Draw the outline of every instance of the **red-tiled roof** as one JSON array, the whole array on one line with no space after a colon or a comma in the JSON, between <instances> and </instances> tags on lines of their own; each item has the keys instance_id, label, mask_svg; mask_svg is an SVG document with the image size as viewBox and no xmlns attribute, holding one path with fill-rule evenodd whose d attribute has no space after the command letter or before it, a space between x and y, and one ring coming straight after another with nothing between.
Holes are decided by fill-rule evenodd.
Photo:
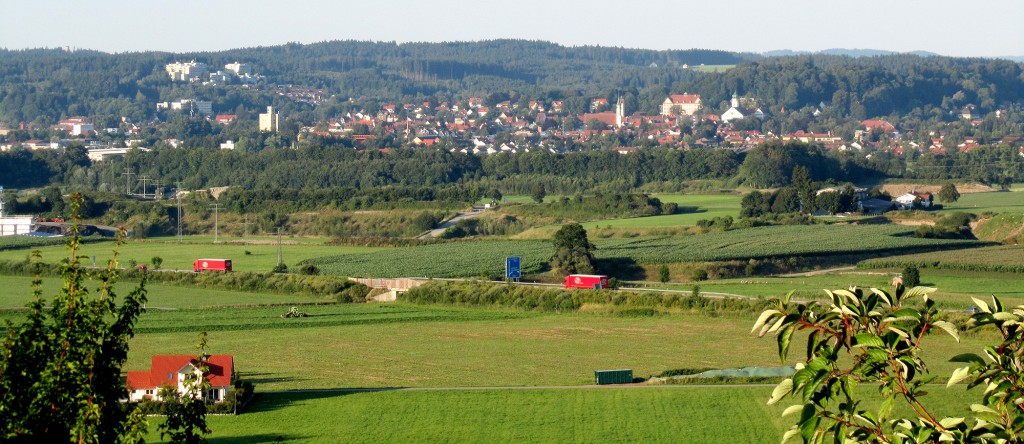
<instances>
[{"instance_id":1,"label":"red-tiled roof","mask_svg":"<svg viewBox=\"0 0 1024 444\"><path fill-rule=\"evenodd\" d=\"M199 361L192 355L154 355L152 359L150 372L138 371L129 371L127 380L128 386L135 390L142 389L158 388L163 385L176 385L177 372L189 364L197 365ZM213 387L230 386L233 369L233 357L229 355L211 355L206 362L209 372L207 378Z\"/></svg>"},{"instance_id":2,"label":"red-tiled roof","mask_svg":"<svg viewBox=\"0 0 1024 444\"><path fill-rule=\"evenodd\" d=\"M670 95L669 98L672 103L681 104L689 104L698 103L701 99L700 95L694 94L685 94L681 95Z\"/></svg>"}]
</instances>

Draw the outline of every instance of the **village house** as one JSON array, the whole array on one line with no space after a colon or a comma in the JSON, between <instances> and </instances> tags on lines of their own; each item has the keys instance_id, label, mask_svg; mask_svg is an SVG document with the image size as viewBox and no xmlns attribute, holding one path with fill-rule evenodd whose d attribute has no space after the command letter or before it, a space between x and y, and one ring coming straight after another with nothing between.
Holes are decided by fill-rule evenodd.
<instances>
[{"instance_id":1,"label":"village house","mask_svg":"<svg viewBox=\"0 0 1024 444\"><path fill-rule=\"evenodd\" d=\"M915 202L919 203L921 208L930 208L932 204L932 193L918 193L912 192L896 197L894 200L900 209L906 210L914 207Z\"/></svg>"},{"instance_id":2,"label":"village house","mask_svg":"<svg viewBox=\"0 0 1024 444\"><path fill-rule=\"evenodd\" d=\"M161 400L159 394L161 387L168 386L176 388L178 392L184 394L185 390L186 375L191 374L200 375L199 363L194 355L154 355L152 359L151 369L147 371L129 371L127 377L127 384L129 392L129 401L134 402L146 399L157 401ZM211 355L204 363L210 371L206 377L211 386L202 395L203 399L212 402L218 402L224 400L234 381L235 374L232 355Z\"/></svg>"},{"instance_id":3,"label":"village house","mask_svg":"<svg viewBox=\"0 0 1024 444\"><path fill-rule=\"evenodd\" d=\"M759 108L749 104L750 100L746 99L748 103L742 103L735 93L734 93L731 100L731 108L725 112L720 116L720 120L725 123L738 119L743 119L747 117L754 117L764 121L765 116L764 112Z\"/></svg>"}]
</instances>

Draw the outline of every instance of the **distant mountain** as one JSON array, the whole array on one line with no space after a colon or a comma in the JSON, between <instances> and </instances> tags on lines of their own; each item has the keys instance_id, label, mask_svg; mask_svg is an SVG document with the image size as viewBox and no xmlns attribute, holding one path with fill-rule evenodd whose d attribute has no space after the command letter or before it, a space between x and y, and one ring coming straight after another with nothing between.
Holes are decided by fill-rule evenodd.
<instances>
[{"instance_id":1,"label":"distant mountain","mask_svg":"<svg viewBox=\"0 0 1024 444\"><path fill-rule=\"evenodd\" d=\"M768 57L786 56L818 54L847 56L855 58L902 54L908 54L926 57L931 56L939 56L939 54L926 51L913 51L904 53L893 51L873 49L858 49L832 48L814 52L807 51L781 50L776 50L763 52L762 55Z\"/></svg>"}]
</instances>

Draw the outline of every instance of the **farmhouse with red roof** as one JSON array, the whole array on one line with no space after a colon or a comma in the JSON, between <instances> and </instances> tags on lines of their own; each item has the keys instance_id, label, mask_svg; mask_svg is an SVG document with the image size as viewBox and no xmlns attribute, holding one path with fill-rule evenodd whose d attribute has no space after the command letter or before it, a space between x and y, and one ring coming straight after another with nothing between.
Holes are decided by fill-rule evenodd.
<instances>
[{"instance_id":1,"label":"farmhouse with red roof","mask_svg":"<svg viewBox=\"0 0 1024 444\"><path fill-rule=\"evenodd\" d=\"M194 355L154 355L150 371L129 371L127 377L127 384L129 392L129 401L138 401L148 399L157 401L161 400L159 394L160 388L165 385L177 388L179 393L184 393L185 376L190 373L199 374L198 361ZM210 388L203 393L203 398L209 401L216 402L224 400L234 380L233 355L211 355L205 363L209 370L207 379L210 383Z\"/></svg>"}]
</instances>

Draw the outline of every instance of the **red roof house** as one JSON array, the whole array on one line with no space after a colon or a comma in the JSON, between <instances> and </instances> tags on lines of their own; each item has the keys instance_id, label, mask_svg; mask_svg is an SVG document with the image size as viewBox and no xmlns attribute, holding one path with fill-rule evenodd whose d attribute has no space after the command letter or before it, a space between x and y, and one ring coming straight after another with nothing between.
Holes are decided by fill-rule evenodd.
<instances>
[{"instance_id":1,"label":"red roof house","mask_svg":"<svg viewBox=\"0 0 1024 444\"><path fill-rule=\"evenodd\" d=\"M127 377L127 384L129 392L129 401L139 401L145 399L160 400L159 393L161 387L166 386L177 387L179 393L184 393L185 376L190 373L199 374L198 361L194 355L154 355L152 359L150 371L129 371ZM209 373L206 378L210 383L211 388L203 394L204 399L216 402L224 399L234 380L233 355L212 355L203 363L208 367Z\"/></svg>"}]
</instances>

